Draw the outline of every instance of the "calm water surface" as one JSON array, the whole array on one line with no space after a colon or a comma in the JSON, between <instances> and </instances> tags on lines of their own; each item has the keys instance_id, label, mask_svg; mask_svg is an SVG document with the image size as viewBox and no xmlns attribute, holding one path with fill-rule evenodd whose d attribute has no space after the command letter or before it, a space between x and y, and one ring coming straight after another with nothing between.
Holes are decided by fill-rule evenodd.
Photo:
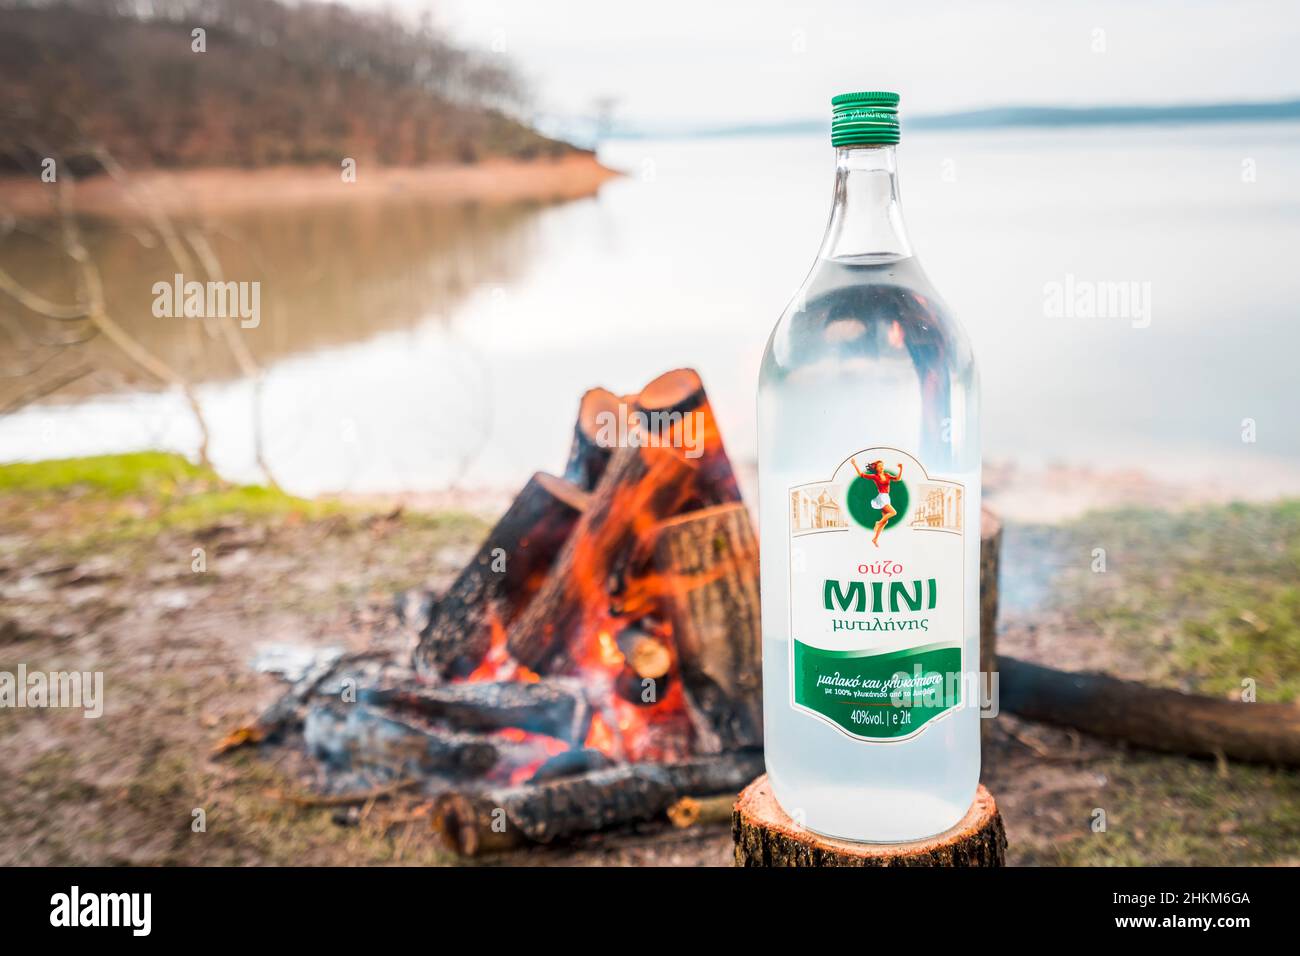
<instances>
[{"instance_id":1,"label":"calm water surface","mask_svg":"<svg viewBox=\"0 0 1300 956\"><path fill-rule=\"evenodd\" d=\"M820 137L615 142L601 150L604 162L629 173L588 200L548 206L423 208L406 204L231 217L209 239L227 278L262 281L262 325L240 332L265 371L259 397L200 321L153 318L151 286L175 271L166 255L138 231L112 226L93 231L91 246L105 272L114 313L135 335L195 380L212 429L212 460L229 478L257 480L252 423L260 421L266 459L282 485L298 493L511 487L535 470L561 468L578 396L593 384L629 393L664 369L690 364L702 371L734 458L753 459L756 369L772 324L810 266L829 206L833 153ZM904 205L917 254L974 341L983 376L986 454L991 458L1146 470L1195 482L1223 472L1300 490L1299 270L1292 263L1300 234L1300 125L934 133L907 136L900 155ZM78 383L71 395L0 418L0 461L161 447L193 452L198 435L178 394L152 391L101 345L94 375ZM1149 291L1150 316L1053 318L1044 310L1048 285L1134 281ZM0 264L50 298L68 300L69 274L42 238L16 232L0 243ZM1257 442L1241 441L1246 418L1256 422Z\"/></svg>"}]
</instances>

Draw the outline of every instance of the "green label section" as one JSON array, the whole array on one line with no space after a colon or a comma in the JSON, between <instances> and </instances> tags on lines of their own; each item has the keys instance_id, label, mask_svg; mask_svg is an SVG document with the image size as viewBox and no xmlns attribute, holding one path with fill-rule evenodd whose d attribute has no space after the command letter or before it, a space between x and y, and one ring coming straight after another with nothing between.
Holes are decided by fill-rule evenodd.
<instances>
[{"instance_id":1,"label":"green label section","mask_svg":"<svg viewBox=\"0 0 1300 956\"><path fill-rule=\"evenodd\" d=\"M909 736L961 702L961 647L935 644L882 653L867 651L829 651L793 641L795 703L821 714L853 736L869 739L888 740Z\"/></svg>"}]
</instances>

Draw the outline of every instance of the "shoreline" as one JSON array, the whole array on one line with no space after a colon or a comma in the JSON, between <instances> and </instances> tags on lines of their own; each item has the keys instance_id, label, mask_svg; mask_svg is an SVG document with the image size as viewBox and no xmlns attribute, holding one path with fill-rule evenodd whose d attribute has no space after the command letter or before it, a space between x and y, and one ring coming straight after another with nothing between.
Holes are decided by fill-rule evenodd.
<instances>
[{"instance_id":1,"label":"shoreline","mask_svg":"<svg viewBox=\"0 0 1300 956\"><path fill-rule=\"evenodd\" d=\"M1212 488L1196 482L1170 480L1136 467L1117 475L1087 466L1062 462L1044 466L1030 466L1010 460L992 460L985 463L983 500L1002 520L1016 524L1059 525L1080 520L1089 514L1122 508L1178 513L1225 503L1260 504L1300 497L1300 473L1272 474L1249 494L1233 496L1227 503ZM493 521L511 505L520 485L501 485L413 491L328 491L310 495L309 499L378 510L401 508L426 513L463 512ZM753 461L732 461L745 500L752 512L757 506L757 467ZM1110 483L1120 480L1126 490L1123 502L1116 502Z\"/></svg>"},{"instance_id":2,"label":"shoreline","mask_svg":"<svg viewBox=\"0 0 1300 956\"><path fill-rule=\"evenodd\" d=\"M132 173L122 182L104 173L76 181L72 204L78 213L109 218L143 217L155 212L171 216L205 216L327 203L415 201L437 204L472 202L498 203L564 201L592 196L609 180L624 174L601 165L593 153L579 152L556 159L517 160L492 159L472 164L447 164L418 167L384 167L358 163L355 182L343 182L339 168L324 166L280 166L257 169L211 168L168 170L153 169ZM12 215L29 218L55 217L54 186L31 176L0 176L0 208Z\"/></svg>"},{"instance_id":3,"label":"shoreline","mask_svg":"<svg viewBox=\"0 0 1300 956\"><path fill-rule=\"evenodd\" d=\"M1218 505L1257 505L1300 499L1300 472L1289 468L1275 473L1245 494L1236 494L1227 500L1202 483L1175 480L1136 467L1118 474L1066 462L1037 467L1005 459L986 462L983 478L984 501L1004 522L1023 525L1065 525L1095 514L1127 510L1178 514ZM336 506L378 513L409 512L427 515L464 515L492 523L513 503L524 479L514 483L419 489L329 489L314 491L287 489L275 491L305 504L328 508ZM107 452L45 458L0 458L0 473L13 465L44 470L58 466L130 471L140 456L173 456L182 470L198 468L187 453L176 450L155 449L147 451ZM733 464L744 499L752 511L757 508L757 469L754 460L734 460ZM213 472L213 478L232 487L268 489L262 477ZM1109 483L1118 480L1125 486L1124 499L1116 502Z\"/></svg>"}]
</instances>

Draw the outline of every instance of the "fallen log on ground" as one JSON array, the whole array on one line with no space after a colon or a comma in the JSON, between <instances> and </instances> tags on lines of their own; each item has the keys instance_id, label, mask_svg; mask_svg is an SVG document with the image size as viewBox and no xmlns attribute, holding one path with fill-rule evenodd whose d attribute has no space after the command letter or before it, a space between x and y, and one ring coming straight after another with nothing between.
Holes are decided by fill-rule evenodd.
<instances>
[{"instance_id":1,"label":"fallen log on ground","mask_svg":"<svg viewBox=\"0 0 1300 956\"><path fill-rule=\"evenodd\" d=\"M441 795L435 803L434 825L445 845L459 855L470 856L512 849L532 843L549 843L556 839L617 825L649 820L665 810L676 796L663 767L655 765L625 765L539 784L497 789L479 793L453 793Z\"/></svg>"},{"instance_id":2,"label":"fallen log on ground","mask_svg":"<svg viewBox=\"0 0 1300 956\"><path fill-rule=\"evenodd\" d=\"M703 797L681 797L668 808L666 813L673 826L679 829L685 829L699 825L703 826L731 821L736 800L732 794Z\"/></svg>"},{"instance_id":3,"label":"fallen log on ground","mask_svg":"<svg viewBox=\"0 0 1300 956\"><path fill-rule=\"evenodd\" d=\"M748 749L723 754L699 757L662 765L668 773L674 789L681 795L702 796L728 792L737 793L751 780L765 769L762 750Z\"/></svg>"},{"instance_id":4,"label":"fallen log on ground","mask_svg":"<svg viewBox=\"0 0 1300 956\"><path fill-rule=\"evenodd\" d=\"M1285 704L1244 702L1183 693L1093 673L1069 673L1004 656L999 656L999 686L1000 708L1028 719L1075 728L1097 736L1161 751L1300 767L1300 708Z\"/></svg>"},{"instance_id":5,"label":"fallen log on ground","mask_svg":"<svg viewBox=\"0 0 1300 956\"><path fill-rule=\"evenodd\" d=\"M762 767L762 754L751 752L694 759L678 764L628 764L527 785L472 792L451 792L441 795L435 803L433 825L446 847L462 856L472 856L540 844L616 826L648 821L659 817L682 796L735 792Z\"/></svg>"}]
</instances>

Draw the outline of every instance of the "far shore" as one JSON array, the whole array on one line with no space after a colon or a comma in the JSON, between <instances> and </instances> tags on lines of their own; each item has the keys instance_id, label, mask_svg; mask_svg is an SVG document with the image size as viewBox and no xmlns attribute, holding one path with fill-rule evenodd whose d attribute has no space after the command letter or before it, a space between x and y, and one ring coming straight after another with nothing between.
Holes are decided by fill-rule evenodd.
<instances>
[{"instance_id":1,"label":"far shore","mask_svg":"<svg viewBox=\"0 0 1300 956\"><path fill-rule=\"evenodd\" d=\"M493 159L471 164L452 164L417 167L386 167L358 162L354 181L346 182L340 168L325 166L300 167L286 166L257 169L216 168L168 170L151 169L130 173L123 181L103 174L77 181L73 195L74 209L83 214L110 217L144 216L155 210L170 216L199 216L327 203L409 201L436 203L473 202L497 203L570 200L594 195L602 184L620 173L602 166L591 153L576 153L556 159L517 160ZM0 176L0 211L28 219L55 216L55 185L31 176Z\"/></svg>"}]
</instances>

